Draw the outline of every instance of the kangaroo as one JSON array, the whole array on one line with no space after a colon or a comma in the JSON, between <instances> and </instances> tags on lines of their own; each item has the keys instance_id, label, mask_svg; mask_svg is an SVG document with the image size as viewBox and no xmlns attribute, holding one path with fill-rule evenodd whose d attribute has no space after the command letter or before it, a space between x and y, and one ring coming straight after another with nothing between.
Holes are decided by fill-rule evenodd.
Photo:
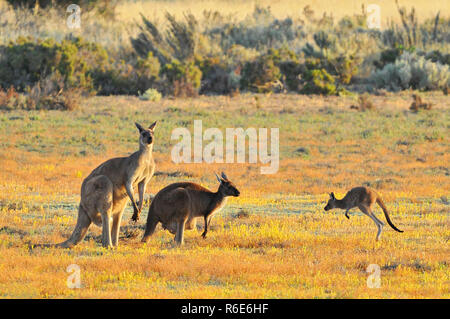
<instances>
[{"instance_id":1,"label":"kangaroo","mask_svg":"<svg viewBox=\"0 0 450 319\"><path fill-rule=\"evenodd\" d=\"M213 192L195 183L185 182L170 184L158 192L152 202L149 209L145 231L142 242L148 242L149 238L153 234L158 223L161 222L164 229L168 230L175 235L174 241L179 245L184 244L184 230L194 228L196 223L196 218L203 217L204 221L204 231L201 237L206 238L209 224L213 215L223 208L226 202L226 197L231 196L237 197L241 194L234 184L228 179L223 171L220 178L216 173L215 175L220 184L217 192Z\"/></svg>"},{"instance_id":2,"label":"kangaroo","mask_svg":"<svg viewBox=\"0 0 450 319\"><path fill-rule=\"evenodd\" d=\"M334 193L330 193L330 198L327 204L324 208L325 211L336 208L344 209L346 210L345 215L348 219L350 218L348 214L349 210L357 206L361 211L372 219L375 223L378 229L376 240L378 241L382 231L383 227L385 224L376 217L373 212L371 208L375 202L381 207L388 223L392 228L398 232L404 232L398 229L391 221L386 207L379 194L374 190L370 188L366 187L355 187L348 192L342 200L336 199Z\"/></svg>"},{"instance_id":3,"label":"kangaroo","mask_svg":"<svg viewBox=\"0 0 450 319\"><path fill-rule=\"evenodd\" d=\"M81 198L79 206L77 223L73 232L69 239L62 243L55 245L58 247L71 248L83 240L91 223L102 226L102 246L107 247L116 247L118 243L120 225L124 209L130 198L134 209L132 220L137 221L142 209L144 193L147 185L154 173L155 163L152 156L155 122L146 130L140 124L134 123L140 132L139 145L139 150L127 157L113 158L103 163L92 171L84 180L81 187ZM137 205L134 198L134 189L137 185L140 199Z\"/></svg>"}]
</instances>

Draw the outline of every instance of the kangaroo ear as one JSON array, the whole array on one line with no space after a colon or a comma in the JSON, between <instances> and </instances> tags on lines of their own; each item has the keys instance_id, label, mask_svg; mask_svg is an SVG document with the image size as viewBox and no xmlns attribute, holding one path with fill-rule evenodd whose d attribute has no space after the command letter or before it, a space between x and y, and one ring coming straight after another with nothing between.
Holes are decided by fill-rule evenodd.
<instances>
[{"instance_id":1,"label":"kangaroo ear","mask_svg":"<svg viewBox=\"0 0 450 319\"><path fill-rule=\"evenodd\" d=\"M157 121L154 122L154 123L149 126L149 128L152 132L153 131L157 123Z\"/></svg>"},{"instance_id":2,"label":"kangaroo ear","mask_svg":"<svg viewBox=\"0 0 450 319\"><path fill-rule=\"evenodd\" d=\"M330 193L330 198L333 199L335 199L335 196L333 192Z\"/></svg>"},{"instance_id":3,"label":"kangaroo ear","mask_svg":"<svg viewBox=\"0 0 450 319\"><path fill-rule=\"evenodd\" d=\"M214 173L216 177L220 184L222 181L222 180L220 176L218 175L216 174L218 173Z\"/></svg>"},{"instance_id":4,"label":"kangaroo ear","mask_svg":"<svg viewBox=\"0 0 450 319\"><path fill-rule=\"evenodd\" d=\"M221 175L223 179L228 180L228 179L225 173L223 172L222 171Z\"/></svg>"},{"instance_id":5,"label":"kangaroo ear","mask_svg":"<svg viewBox=\"0 0 450 319\"><path fill-rule=\"evenodd\" d=\"M139 132L142 132L144 129L139 123L135 122L136 127L138 128Z\"/></svg>"}]
</instances>

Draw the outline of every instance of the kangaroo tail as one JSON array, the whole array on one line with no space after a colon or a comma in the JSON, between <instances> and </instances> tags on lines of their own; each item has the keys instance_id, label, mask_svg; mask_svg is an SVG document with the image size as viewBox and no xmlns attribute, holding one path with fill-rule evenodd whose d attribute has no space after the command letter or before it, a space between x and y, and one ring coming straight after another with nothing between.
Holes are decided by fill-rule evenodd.
<instances>
[{"instance_id":1,"label":"kangaroo tail","mask_svg":"<svg viewBox=\"0 0 450 319\"><path fill-rule=\"evenodd\" d=\"M154 204L154 201L152 201L149 208L145 230L142 240L142 242L146 242L148 241L150 236L153 235L154 232L159 221L159 219L156 215Z\"/></svg>"},{"instance_id":2,"label":"kangaroo tail","mask_svg":"<svg viewBox=\"0 0 450 319\"><path fill-rule=\"evenodd\" d=\"M388 223L395 231L399 232L403 232L403 231L398 229L391 221L389 216L388 213L387 209L383 202L381 198L378 197L376 201L378 205L382 208L383 211L385 216Z\"/></svg>"},{"instance_id":3,"label":"kangaroo tail","mask_svg":"<svg viewBox=\"0 0 450 319\"><path fill-rule=\"evenodd\" d=\"M69 238L65 241L61 243L55 245L55 247L67 248L71 248L83 240L91 223L91 219L89 217L87 213L80 203L77 222L74 230Z\"/></svg>"}]
</instances>

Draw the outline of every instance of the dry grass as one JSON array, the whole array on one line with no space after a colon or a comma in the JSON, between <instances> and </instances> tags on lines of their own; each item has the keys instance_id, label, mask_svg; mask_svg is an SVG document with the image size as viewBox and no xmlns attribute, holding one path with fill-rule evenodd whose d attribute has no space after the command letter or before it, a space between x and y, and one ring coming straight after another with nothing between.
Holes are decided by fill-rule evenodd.
<instances>
[{"instance_id":1,"label":"dry grass","mask_svg":"<svg viewBox=\"0 0 450 319\"><path fill-rule=\"evenodd\" d=\"M194 99L162 99L158 104L133 97L94 97L84 100L81 108L70 113L59 111L13 111L0 114L0 298L144 298L446 298L450 298L448 246L450 235L448 205L450 146L448 132L450 110L448 98L438 93L424 95L435 107L427 112L409 112L410 96L410 92L401 95L371 96L376 112L352 112L349 108L355 99L339 97L313 97L294 95L259 95L260 107L256 108L253 95L242 95L238 97L201 97ZM211 188L217 187L212 171L224 170L240 189L241 197L231 199L223 211L212 220L212 228L205 241L200 236L200 230L187 231L185 247L173 248L171 235L160 228L147 245L140 244L144 222L129 225L132 209L127 207L118 250L104 250L100 244L101 229L92 225L86 240L72 250L54 249L28 249L27 243L56 243L66 238L74 228L81 181L92 169L107 158L126 155L137 148L137 135L133 121L148 123L156 119L161 120L156 135L155 154L158 174L152 179L148 192L153 194L169 183L181 180L193 180ZM174 141L170 141L170 133L174 127L186 126L192 130L192 119L203 119L203 127L280 127L280 171L272 176L259 175L259 165L237 164L172 164L169 155ZM375 243L376 226L354 209L347 220L341 211L323 212L328 192L333 190L339 198L352 186L365 183L374 186L383 196L395 224L406 232L398 234L386 226L380 242ZM74 263L81 267L82 289L68 289L66 267ZM378 264L381 268L381 289L369 289L366 284L368 264Z\"/></svg>"},{"instance_id":2,"label":"dry grass","mask_svg":"<svg viewBox=\"0 0 450 319\"><path fill-rule=\"evenodd\" d=\"M323 13L332 14L334 18L339 19L345 16L361 13L361 6L363 3L366 7L373 2L363 2L351 0L309 1L282 0L274 1L267 0L251 1L223 0L207 0L197 1L193 0L181 1L151 1L138 1L130 3L123 3L117 7L118 19L126 22L135 20L139 13L143 13L147 16L157 19L162 20L166 11L179 17L188 11L197 16L201 16L204 10L218 11L224 15L232 15L239 19L241 19L252 13L256 4L262 7L266 7L270 6L272 13L277 17L282 18L302 15L304 7L308 5L315 13L317 17L321 17ZM400 5L410 7L414 6L420 14L421 18L425 19L434 17L438 11L445 15L449 13L449 5L445 2L418 0L412 1L399 1ZM389 20L400 22L395 1L387 0L382 0L375 3L381 7L381 20L383 28Z\"/></svg>"}]
</instances>

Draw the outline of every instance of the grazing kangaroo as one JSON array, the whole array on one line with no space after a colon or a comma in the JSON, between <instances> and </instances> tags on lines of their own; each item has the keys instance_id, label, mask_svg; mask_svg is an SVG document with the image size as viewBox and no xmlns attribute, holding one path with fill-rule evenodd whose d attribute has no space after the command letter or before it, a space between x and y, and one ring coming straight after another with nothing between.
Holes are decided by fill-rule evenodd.
<instances>
[{"instance_id":1,"label":"grazing kangaroo","mask_svg":"<svg viewBox=\"0 0 450 319\"><path fill-rule=\"evenodd\" d=\"M81 188L81 198L79 207L77 224L70 238L64 242L56 245L58 247L70 248L83 240L91 223L102 226L102 245L106 247L117 246L118 242L120 224L124 209L130 198L134 209L132 220L137 221L142 208L145 189L154 172L155 164L152 156L153 142L153 134L156 123L155 121L147 130L135 122L140 134L139 143L139 150L127 157L114 158L105 162L93 170L89 176L84 179ZM134 198L134 189L137 185L140 199L137 205Z\"/></svg>"},{"instance_id":2,"label":"grazing kangaroo","mask_svg":"<svg viewBox=\"0 0 450 319\"><path fill-rule=\"evenodd\" d=\"M381 207L388 223L392 228L398 232L403 232L396 227L391 221L386 207L383 202L379 194L374 190L367 187L355 187L348 192L343 199L340 200L336 199L334 193L330 193L330 198L324 210L327 211L331 209L338 208L346 210L345 215L349 220L348 212L351 208L357 207L365 214L371 218L375 223L378 229L376 240L378 241L382 231L382 229L385 224L376 217L373 212L371 208L375 202Z\"/></svg>"},{"instance_id":3,"label":"grazing kangaroo","mask_svg":"<svg viewBox=\"0 0 450 319\"><path fill-rule=\"evenodd\" d=\"M175 234L175 242L180 245L184 243L184 229L191 229L195 227L196 223L196 218L203 217L204 221L204 231L201 237L206 238L209 224L213 215L221 209L225 205L227 196L232 196L236 197L240 195L239 189L232 183L223 172L220 178L216 173L216 177L220 184L217 192L213 192L195 183L187 182L175 183L167 186L158 192L151 203L148 214L146 227L142 242L148 242L150 236L153 234L158 223L161 222L164 229L168 229L173 234Z\"/></svg>"}]
</instances>

